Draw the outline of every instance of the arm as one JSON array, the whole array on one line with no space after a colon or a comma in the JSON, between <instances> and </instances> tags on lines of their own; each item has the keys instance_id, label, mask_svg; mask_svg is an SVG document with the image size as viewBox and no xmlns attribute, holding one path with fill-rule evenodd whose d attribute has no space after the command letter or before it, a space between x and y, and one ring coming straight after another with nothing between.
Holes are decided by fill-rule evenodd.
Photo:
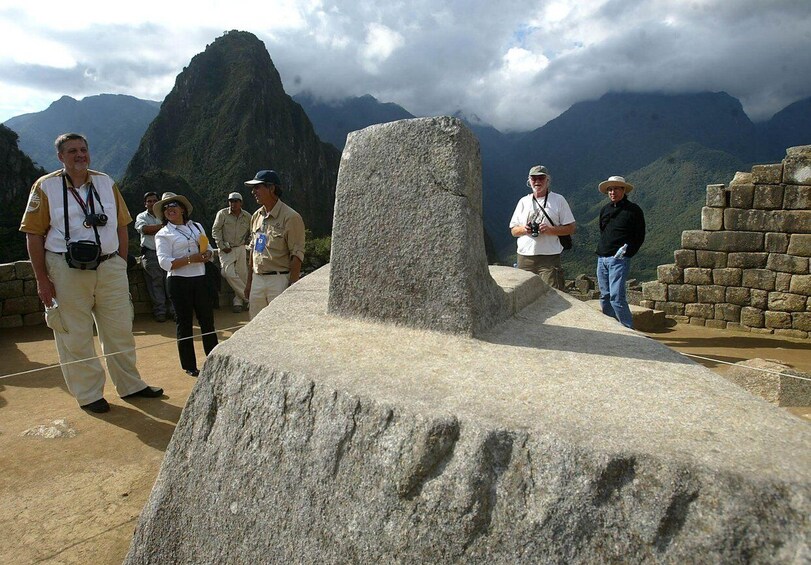
<instances>
[{"instance_id":1,"label":"arm","mask_svg":"<svg viewBox=\"0 0 811 565\"><path fill-rule=\"evenodd\" d=\"M40 299L46 307L52 306L52 302L56 295L55 288L52 281L48 278L45 262L45 236L27 233L26 238L27 249L37 283L37 292Z\"/></svg>"},{"instance_id":2,"label":"arm","mask_svg":"<svg viewBox=\"0 0 811 565\"><path fill-rule=\"evenodd\" d=\"M212 236L216 243L217 247L226 253L229 253L231 249L229 243L223 240L223 227L225 219L225 213L224 215L221 209L216 215L214 223L212 227Z\"/></svg>"},{"instance_id":3,"label":"arm","mask_svg":"<svg viewBox=\"0 0 811 565\"><path fill-rule=\"evenodd\" d=\"M118 253L126 262L128 251L128 231L126 225L119 225L117 229L118 238L119 244Z\"/></svg>"},{"instance_id":4,"label":"arm","mask_svg":"<svg viewBox=\"0 0 811 565\"><path fill-rule=\"evenodd\" d=\"M287 240L288 248L290 254L289 271L290 269L289 280L289 285L293 284L299 280L302 263L304 255L305 243L305 228L301 216L297 214L294 218L291 218Z\"/></svg>"},{"instance_id":5,"label":"arm","mask_svg":"<svg viewBox=\"0 0 811 565\"><path fill-rule=\"evenodd\" d=\"M244 293L246 300L249 300L250 296L250 292L252 284L253 268L252 249L248 249L248 267L247 278Z\"/></svg>"}]
</instances>

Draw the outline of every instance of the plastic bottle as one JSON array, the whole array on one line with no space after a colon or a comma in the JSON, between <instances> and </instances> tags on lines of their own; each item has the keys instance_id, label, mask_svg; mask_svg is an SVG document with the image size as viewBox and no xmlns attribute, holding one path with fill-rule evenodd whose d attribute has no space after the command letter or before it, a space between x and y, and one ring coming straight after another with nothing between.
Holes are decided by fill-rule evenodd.
<instances>
[{"instance_id":1,"label":"plastic bottle","mask_svg":"<svg viewBox=\"0 0 811 565\"><path fill-rule=\"evenodd\" d=\"M616 259L622 259L625 255L627 251L628 245L627 243L621 246L615 254L614 257Z\"/></svg>"}]
</instances>

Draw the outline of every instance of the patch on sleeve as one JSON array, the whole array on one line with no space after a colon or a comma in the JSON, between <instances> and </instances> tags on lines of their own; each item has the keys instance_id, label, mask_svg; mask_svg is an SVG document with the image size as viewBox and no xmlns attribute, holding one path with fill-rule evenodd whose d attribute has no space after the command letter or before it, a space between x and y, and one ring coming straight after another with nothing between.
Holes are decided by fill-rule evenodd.
<instances>
[{"instance_id":1,"label":"patch on sleeve","mask_svg":"<svg viewBox=\"0 0 811 565\"><path fill-rule=\"evenodd\" d=\"M40 208L41 200L41 195L39 190L32 190L29 196L26 213L31 213L36 212Z\"/></svg>"}]
</instances>

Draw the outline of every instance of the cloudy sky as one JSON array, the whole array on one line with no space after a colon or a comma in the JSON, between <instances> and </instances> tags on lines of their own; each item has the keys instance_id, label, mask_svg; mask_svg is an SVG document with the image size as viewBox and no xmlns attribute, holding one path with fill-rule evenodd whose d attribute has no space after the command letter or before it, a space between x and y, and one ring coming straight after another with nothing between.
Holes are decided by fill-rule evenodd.
<instances>
[{"instance_id":1,"label":"cloudy sky","mask_svg":"<svg viewBox=\"0 0 811 565\"><path fill-rule=\"evenodd\" d=\"M175 78L191 58L228 29L250 31L264 41L290 95L306 89L326 100L371 94L383 102L396 102L415 115L449 114L459 110L506 131L535 129L579 101L594 99L609 91L666 92L725 91L738 98L753 121L764 120L790 103L811 96L811 0L408 0L400 3L374 0L270 0L266 2L205 0L189 3L146 0L128 3L90 0L73 4L48 0L0 0L0 122L23 113L40 111L64 94L77 98L100 93L121 93L160 101L171 90Z\"/></svg>"}]
</instances>

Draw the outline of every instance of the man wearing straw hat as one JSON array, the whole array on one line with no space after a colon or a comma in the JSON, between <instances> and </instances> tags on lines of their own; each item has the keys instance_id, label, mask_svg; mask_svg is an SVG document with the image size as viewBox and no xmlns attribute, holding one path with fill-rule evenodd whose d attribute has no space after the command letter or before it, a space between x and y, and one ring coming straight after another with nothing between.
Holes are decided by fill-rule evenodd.
<instances>
[{"instance_id":1,"label":"man wearing straw hat","mask_svg":"<svg viewBox=\"0 0 811 565\"><path fill-rule=\"evenodd\" d=\"M633 319L626 297L626 282L630 266L630 260L639 250L645 240L645 225L644 214L639 206L629 201L627 195L635 188L621 176L612 176L599 184L599 191L608 196L609 202L600 210L600 239L597 249L597 276L599 285L601 307L604 314L614 317L627 328L633 328Z\"/></svg>"}]
</instances>

